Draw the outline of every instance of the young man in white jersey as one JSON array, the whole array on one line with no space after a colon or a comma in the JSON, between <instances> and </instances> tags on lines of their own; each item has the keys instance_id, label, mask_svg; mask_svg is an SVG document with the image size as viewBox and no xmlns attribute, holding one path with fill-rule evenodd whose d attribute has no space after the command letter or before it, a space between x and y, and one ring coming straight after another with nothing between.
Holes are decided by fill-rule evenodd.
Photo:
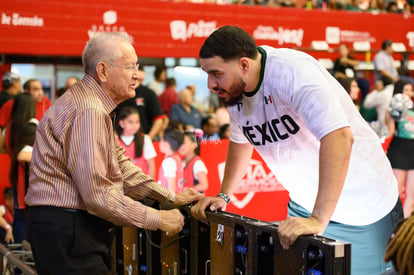
<instances>
[{"instance_id":1,"label":"young man in white jersey","mask_svg":"<svg viewBox=\"0 0 414 275\"><path fill-rule=\"evenodd\" d=\"M192 209L193 215L202 220L206 219L204 211L208 206L211 210L225 209L237 185L245 174L253 149L256 149L279 180L289 192L291 199L288 206L288 217L278 228L281 243L286 250L294 243L298 236L308 234L320 234L351 243L351 267L353 275L379 274L391 264L383 262L384 252L389 235L398 220L402 218L402 211L396 182L390 165L376 135L356 110L346 91L314 58L302 52L288 49L277 49L267 46L257 47L253 38L239 27L226 26L218 29L207 38L200 50L201 68L208 73L208 88L217 92L227 105L230 116L231 134L222 186L218 197L205 197Z\"/></svg>"}]
</instances>

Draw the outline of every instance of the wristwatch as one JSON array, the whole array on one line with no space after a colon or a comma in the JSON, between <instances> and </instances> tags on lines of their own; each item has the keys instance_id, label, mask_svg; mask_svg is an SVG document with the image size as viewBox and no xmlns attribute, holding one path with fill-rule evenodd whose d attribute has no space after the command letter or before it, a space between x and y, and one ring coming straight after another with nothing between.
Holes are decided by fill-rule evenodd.
<instances>
[{"instance_id":1,"label":"wristwatch","mask_svg":"<svg viewBox=\"0 0 414 275\"><path fill-rule=\"evenodd\" d=\"M219 197L225 200L226 204L229 204L230 202L230 197L226 194L221 192L219 193L218 193L216 197Z\"/></svg>"}]
</instances>

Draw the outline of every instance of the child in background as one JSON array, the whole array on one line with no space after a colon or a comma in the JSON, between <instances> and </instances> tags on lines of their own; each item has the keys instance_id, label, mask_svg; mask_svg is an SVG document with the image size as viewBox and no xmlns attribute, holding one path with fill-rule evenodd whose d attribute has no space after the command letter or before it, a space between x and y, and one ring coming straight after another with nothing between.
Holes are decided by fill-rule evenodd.
<instances>
[{"instance_id":1,"label":"child in background","mask_svg":"<svg viewBox=\"0 0 414 275\"><path fill-rule=\"evenodd\" d=\"M199 154L200 149L199 142L203 135L202 131L198 129L191 132L187 131L184 134L184 143L180 148L179 152L184 158L183 162L184 168L184 188L192 188L199 192L204 192L208 187L207 169Z\"/></svg>"},{"instance_id":2,"label":"child in background","mask_svg":"<svg viewBox=\"0 0 414 275\"><path fill-rule=\"evenodd\" d=\"M183 133L179 130L175 128L171 127L167 127L159 144L161 152L165 154L165 158L162 162L159 171L159 176L158 180L161 185L172 192L176 193L180 193L183 189L183 170L182 161L180 157L177 152L183 143L184 138Z\"/></svg>"},{"instance_id":3,"label":"child in background","mask_svg":"<svg viewBox=\"0 0 414 275\"><path fill-rule=\"evenodd\" d=\"M138 110L132 107L123 107L116 119L115 130L119 139L119 143L126 149L125 156L129 157L134 164L139 167L147 174L153 178L155 178L155 162L156 152L150 137L142 132Z\"/></svg>"}]
</instances>

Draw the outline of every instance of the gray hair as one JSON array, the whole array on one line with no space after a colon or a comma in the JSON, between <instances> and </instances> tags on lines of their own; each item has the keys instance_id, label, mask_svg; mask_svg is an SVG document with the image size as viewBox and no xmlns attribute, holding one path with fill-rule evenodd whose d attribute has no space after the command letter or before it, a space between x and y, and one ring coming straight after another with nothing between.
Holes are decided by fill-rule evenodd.
<instances>
[{"instance_id":1,"label":"gray hair","mask_svg":"<svg viewBox=\"0 0 414 275\"><path fill-rule=\"evenodd\" d=\"M84 49L82 56L82 61L85 73L86 73L92 76L96 76L96 65L100 62L104 62L112 64L121 57L121 52L118 46L120 42L124 42L128 43L132 45L133 39L131 36L124 32L101 32L93 36L87 43Z\"/></svg>"}]
</instances>

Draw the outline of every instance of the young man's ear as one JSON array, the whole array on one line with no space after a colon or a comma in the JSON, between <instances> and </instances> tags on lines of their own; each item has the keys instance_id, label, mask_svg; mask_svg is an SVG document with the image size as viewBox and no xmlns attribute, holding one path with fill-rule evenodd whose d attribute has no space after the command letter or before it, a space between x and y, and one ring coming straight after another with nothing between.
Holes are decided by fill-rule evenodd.
<instances>
[{"instance_id":1,"label":"young man's ear","mask_svg":"<svg viewBox=\"0 0 414 275\"><path fill-rule=\"evenodd\" d=\"M244 57L241 57L239 63L240 63L240 67L243 73L249 72L248 71L250 67L250 64L248 59Z\"/></svg>"}]
</instances>

